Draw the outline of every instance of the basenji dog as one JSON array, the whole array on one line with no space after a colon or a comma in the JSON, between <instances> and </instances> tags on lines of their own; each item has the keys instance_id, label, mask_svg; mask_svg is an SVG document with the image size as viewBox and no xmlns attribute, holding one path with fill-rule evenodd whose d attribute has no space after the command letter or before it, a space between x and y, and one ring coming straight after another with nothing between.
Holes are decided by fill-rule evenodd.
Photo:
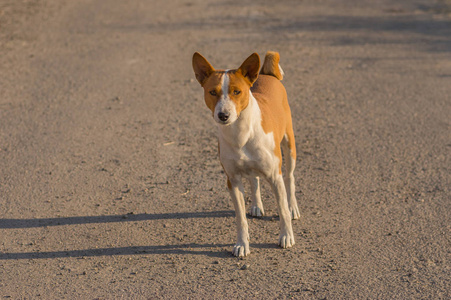
<instances>
[{"instance_id":1,"label":"basenji dog","mask_svg":"<svg viewBox=\"0 0 451 300\"><path fill-rule=\"evenodd\" d=\"M236 212L237 242L233 249L233 255L240 257L246 256L250 253L248 227L245 210L244 191L242 177L250 181L252 203L250 209L250 216L262 217L264 213L260 192L260 177L269 182L276 197L280 220L279 245L283 248L292 247L295 243L291 221L300 217L299 211L295 197L295 183L293 174L296 160L296 153L291 114L286 91L282 83L283 72L279 64L280 57L277 52L268 52L260 72L260 59L257 53L250 55L237 70L215 70L209 62L200 54L196 52L193 56L193 67L196 78L204 90L204 99L207 106L211 111L218 128L219 150L219 158L227 177L227 185ZM283 149L286 170L282 177L282 153Z\"/></svg>"}]
</instances>

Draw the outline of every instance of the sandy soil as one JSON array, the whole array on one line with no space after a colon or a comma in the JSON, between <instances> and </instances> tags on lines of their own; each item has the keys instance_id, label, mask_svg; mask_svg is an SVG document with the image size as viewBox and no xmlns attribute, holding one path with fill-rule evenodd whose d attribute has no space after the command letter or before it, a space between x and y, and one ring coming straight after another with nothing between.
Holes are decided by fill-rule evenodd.
<instances>
[{"instance_id":1,"label":"sandy soil","mask_svg":"<svg viewBox=\"0 0 451 300\"><path fill-rule=\"evenodd\" d=\"M450 213L451 25L447 1L321 1L238 1L168 0L164 1L80 0L1 0L0 11L0 297L14 299L236 299L240 298L259 299L447 299L451 298ZM215 127L191 68L191 54L198 50L219 68L235 68L254 50L262 55L268 50L279 51L292 110L299 157L295 174L301 219L293 223L297 245L288 251L277 247L278 220L275 202L266 185L263 197L267 215L262 219L249 219L252 254L242 261L230 255L235 237L234 213L225 186L225 177L218 162Z\"/></svg>"}]
</instances>

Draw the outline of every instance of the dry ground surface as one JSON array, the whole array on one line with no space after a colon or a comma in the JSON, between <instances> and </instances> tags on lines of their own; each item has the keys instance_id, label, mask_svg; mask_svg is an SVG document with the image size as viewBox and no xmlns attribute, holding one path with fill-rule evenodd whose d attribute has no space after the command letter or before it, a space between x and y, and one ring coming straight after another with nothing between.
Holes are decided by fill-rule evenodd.
<instances>
[{"instance_id":1,"label":"dry ground surface","mask_svg":"<svg viewBox=\"0 0 451 300\"><path fill-rule=\"evenodd\" d=\"M164 1L80 0L0 0L0 298L5 299L240 299L447 299L451 298L450 221L451 11L446 1L331 1L258 1L168 0ZM201 51L217 68L235 68L253 51L263 54L268 50L279 50L293 117L299 155L295 174L301 219L293 223L296 241L295 248L284 250L277 247L278 219L274 198L265 185L263 198L267 214L263 219L250 219L251 255L241 261L230 254L235 238L234 214L217 155L216 129L191 69L192 52Z\"/></svg>"}]
</instances>

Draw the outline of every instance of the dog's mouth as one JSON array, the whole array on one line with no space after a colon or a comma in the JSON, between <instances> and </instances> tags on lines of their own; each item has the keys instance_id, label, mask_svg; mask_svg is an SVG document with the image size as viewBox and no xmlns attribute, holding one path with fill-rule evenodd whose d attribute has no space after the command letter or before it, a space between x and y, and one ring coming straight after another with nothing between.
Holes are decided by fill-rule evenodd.
<instances>
[{"instance_id":1,"label":"dog's mouth","mask_svg":"<svg viewBox=\"0 0 451 300\"><path fill-rule=\"evenodd\" d=\"M216 118L216 121L218 124L226 126L231 124L233 122L230 120L223 121L221 120L217 120Z\"/></svg>"}]
</instances>

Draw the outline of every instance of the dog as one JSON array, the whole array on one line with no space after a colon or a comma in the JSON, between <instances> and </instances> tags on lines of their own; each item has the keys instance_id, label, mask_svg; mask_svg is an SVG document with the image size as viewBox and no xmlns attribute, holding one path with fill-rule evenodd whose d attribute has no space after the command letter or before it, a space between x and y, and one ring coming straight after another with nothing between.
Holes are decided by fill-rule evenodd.
<instances>
[{"instance_id":1,"label":"dog","mask_svg":"<svg viewBox=\"0 0 451 300\"><path fill-rule=\"evenodd\" d=\"M192 62L196 79L204 89L205 104L211 111L218 128L219 154L220 161L227 177L227 185L236 212L237 240L232 252L234 256L243 257L250 254L248 226L245 210L244 191L242 177L250 181L252 202L249 214L254 217L262 217L264 213L260 192L260 177L269 182L276 197L280 219L280 233L278 243L282 248L292 247L295 243L292 227L292 219L298 219L300 215L295 195L295 183L293 174L296 161L296 151L291 114L286 91L281 81L284 75L279 63L280 58L279 53L268 51L260 71L260 59L257 53L251 54L238 69L228 70L215 70L209 62L198 52L194 53ZM284 154L286 171L282 177L282 150Z\"/></svg>"}]
</instances>

